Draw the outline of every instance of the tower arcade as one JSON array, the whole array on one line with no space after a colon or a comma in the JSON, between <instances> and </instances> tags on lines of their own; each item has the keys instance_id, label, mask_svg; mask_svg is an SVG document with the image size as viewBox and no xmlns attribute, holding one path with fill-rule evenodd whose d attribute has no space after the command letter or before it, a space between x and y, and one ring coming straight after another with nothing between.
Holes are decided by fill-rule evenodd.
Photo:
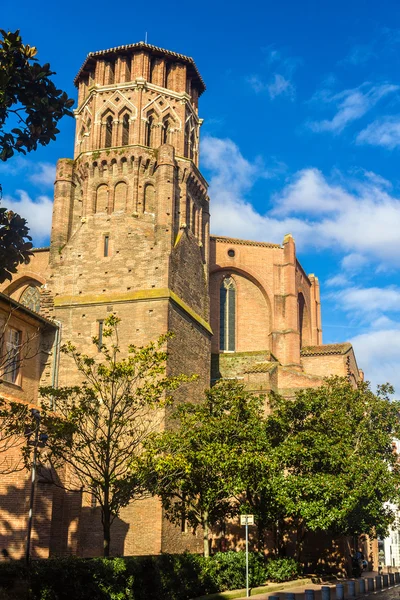
<instances>
[{"instance_id":1,"label":"tower arcade","mask_svg":"<svg viewBox=\"0 0 400 600\"><path fill-rule=\"evenodd\" d=\"M145 344L170 330L175 334L168 342L168 374L199 374L199 380L185 388L186 397L198 395L209 385L210 338L208 280L209 228L209 202L206 183L197 168L200 121L197 108L198 96L206 89L192 59L141 43L89 54L77 76L78 98L74 160L62 159L57 164L50 252L48 286L54 298L54 317L62 324L63 340L73 340L79 350L90 353L97 351L90 340L100 332L104 319L111 311L121 318L120 346L127 348L129 343ZM123 520L131 524L124 545L125 554L167 551L178 538L162 517L160 505L156 498L140 503L142 525L150 531L144 538L136 528L136 505L127 508ZM61 356L58 379L60 385L70 384L77 376L73 364ZM92 554L98 551L85 536L80 538L80 553ZM82 532L89 525L81 522Z\"/></svg>"}]
</instances>

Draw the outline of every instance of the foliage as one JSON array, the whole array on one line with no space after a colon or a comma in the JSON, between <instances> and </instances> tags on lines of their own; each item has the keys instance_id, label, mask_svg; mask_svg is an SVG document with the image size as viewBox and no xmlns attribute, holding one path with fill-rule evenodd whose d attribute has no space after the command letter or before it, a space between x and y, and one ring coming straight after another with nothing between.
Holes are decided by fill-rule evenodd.
<instances>
[{"instance_id":1,"label":"foliage","mask_svg":"<svg viewBox=\"0 0 400 600\"><path fill-rule=\"evenodd\" d=\"M13 449L17 449L21 447L25 441L26 426L31 425L29 417L28 405L19 402L11 401L0 397L0 475L5 475L22 469L24 465L21 457L17 458L20 452L9 452Z\"/></svg>"},{"instance_id":2,"label":"foliage","mask_svg":"<svg viewBox=\"0 0 400 600\"><path fill-rule=\"evenodd\" d=\"M400 404L390 399L391 386L382 386L375 395L367 383L361 382L355 387L345 378L331 377L319 388L300 390L292 398L284 398L272 393L269 414L264 416L262 398L253 396L235 382L221 382L206 393L204 400L197 404L185 403L177 407L174 416L177 427L147 439L144 471L147 475L147 484L152 493L160 496L167 516L173 523L180 524L184 518L193 529L202 526L204 534L204 554L208 555L208 528L240 512L254 513L258 529L259 550L264 548L264 531L271 530L275 536L275 556L283 555L288 535L296 539L296 557L300 557L305 536L308 531L328 531L333 535L384 534L393 518L391 506L399 501L399 465L392 449L392 439L398 436Z\"/></svg>"},{"instance_id":3,"label":"foliage","mask_svg":"<svg viewBox=\"0 0 400 600\"><path fill-rule=\"evenodd\" d=\"M228 552L220 552L215 554L206 566L209 575L219 591L238 589L245 587L246 583L246 557L245 552L226 551ZM249 552L249 586L252 587L262 585L266 582L267 576L267 568L264 555L260 553Z\"/></svg>"},{"instance_id":4,"label":"foliage","mask_svg":"<svg viewBox=\"0 0 400 600\"><path fill-rule=\"evenodd\" d=\"M196 554L186 553L182 554L120 558L101 558L93 559L63 558L33 561L30 570L30 600L147 600L152 597L161 600L185 600L230 589L237 589L245 587L245 552L227 552L216 554L208 559ZM298 568L294 561L286 559L273 569L269 566L277 561L266 562L263 554L249 552L249 571L251 587L264 584L270 569L275 573L276 581L285 581L289 573L297 574ZM18 581L29 578L25 564L14 562L0 564L0 589L3 581L9 581L13 578Z\"/></svg>"},{"instance_id":5,"label":"foliage","mask_svg":"<svg viewBox=\"0 0 400 600\"><path fill-rule=\"evenodd\" d=\"M257 460L268 463L268 457L266 453L256 455L254 451L258 440L256 435L262 415L262 399L246 392L243 386L233 382L221 382L205 393L204 401L197 403L182 403L176 409L173 415L175 427L146 439L145 447L148 453L140 459L139 469L147 473L146 484L152 493L160 496L167 518L179 525L184 518L195 531L200 525L203 529L204 555L209 556L209 527L238 512L239 503L234 494L241 494L245 486L240 473Z\"/></svg>"},{"instance_id":6,"label":"foliage","mask_svg":"<svg viewBox=\"0 0 400 600\"><path fill-rule=\"evenodd\" d=\"M201 556L186 553L181 555L166 555L156 556L106 559L107 558L89 559L65 558L33 561L30 570L30 600L147 600L152 597L161 600L187 600L201 595L219 591L204 568L204 560ZM27 577L26 565L15 562L10 564L0 563L0 584L6 575L13 577L18 581Z\"/></svg>"},{"instance_id":7,"label":"foliage","mask_svg":"<svg viewBox=\"0 0 400 600\"><path fill-rule=\"evenodd\" d=\"M71 108L74 101L68 98L67 94L57 88L51 78L53 74L48 63L41 65L35 57L37 52L36 48L23 44L19 31L11 32L0 30L1 37L0 44L0 160L5 161L12 157L15 151L25 154L37 148L38 144L47 145L59 132L57 125L58 121L65 115L72 116ZM19 126L7 131L3 131L9 116L16 116Z\"/></svg>"},{"instance_id":8,"label":"foliage","mask_svg":"<svg viewBox=\"0 0 400 600\"><path fill-rule=\"evenodd\" d=\"M31 251L32 247L31 238L28 234L29 230L26 224L26 220L14 212L1 206L0 211L0 283L2 283L7 279L12 280L12 273L17 273L17 268L20 264L29 262L29 257L33 255Z\"/></svg>"},{"instance_id":9,"label":"foliage","mask_svg":"<svg viewBox=\"0 0 400 600\"><path fill-rule=\"evenodd\" d=\"M266 569L266 578L271 581L276 582L282 582L296 579L301 573L301 569L299 563L292 558L278 558L276 559L271 559L267 562Z\"/></svg>"},{"instance_id":10,"label":"foliage","mask_svg":"<svg viewBox=\"0 0 400 600\"><path fill-rule=\"evenodd\" d=\"M0 161L7 161L16 152L24 154L37 149L38 144L47 145L60 132L57 128L58 121L65 115L72 116L71 108L74 100L68 98L67 94L57 88L51 79L52 73L49 64L40 65L36 58L36 48L24 45L18 31L13 33L0 30ZM19 264L27 263L32 255L32 245L26 220L4 206L0 211L0 283L11 279ZM0 200L2 190L0 184Z\"/></svg>"},{"instance_id":11,"label":"foliage","mask_svg":"<svg viewBox=\"0 0 400 600\"><path fill-rule=\"evenodd\" d=\"M372 393L368 383L361 382L354 388L346 378L330 377L321 387L297 391L294 400L272 395L271 402L272 411L266 421L267 433L285 475L281 491L282 503L285 509L282 518L290 518L290 522L297 527L299 541L309 529L329 531L335 534L357 535L363 533L384 535L393 517L389 504L399 501L399 466L392 446L393 438L398 436L400 403L390 400L389 395L393 390L388 386L382 386L376 395Z\"/></svg>"},{"instance_id":12,"label":"foliage","mask_svg":"<svg viewBox=\"0 0 400 600\"><path fill-rule=\"evenodd\" d=\"M143 493L138 473L129 467L135 456L139 454L147 437L159 427L163 414L162 409L172 401L171 393L183 383L192 379L184 376L170 377L165 375L166 352L162 349L169 335L160 337L158 341L143 347L129 346L126 358L119 358L121 350L118 337L118 325L121 320L112 315L104 321L103 337L106 343L101 343L97 337L92 339L97 351L94 356L82 354L71 343L67 343L61 350L74 361L77 373L83 382L78 386L54 388L50 387L40 389L43 399L42 425L47 429L49 437L46 452L42 452L43 461L50 461L53 467L66 463L71 467L72 478L71 487L82 488L96 499L101 509L104 540L104 555L108 557L110 541L110 527L122 507Z\"/></svg>"}]
</instances>

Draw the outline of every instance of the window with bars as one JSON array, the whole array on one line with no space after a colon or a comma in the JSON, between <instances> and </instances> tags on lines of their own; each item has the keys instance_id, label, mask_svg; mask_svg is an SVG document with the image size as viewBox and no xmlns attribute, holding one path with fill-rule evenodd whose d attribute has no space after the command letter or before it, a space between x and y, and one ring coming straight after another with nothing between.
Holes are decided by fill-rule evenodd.
<instances>
[{"instance_id":1,"label":"window with bars","mask_svg":"<svg viewBox=\"0 0 400 600\"><path fill-rule=\"evenodd\" d=\"M236 317L236 288L234 280L231 276L227 276L222 281L220 289L220 350L222 351L235 352L235 339Z\"/></svg>"},{"instance_id":2,"label":"window with bars","mask_svg":"<svg viewBox=\"0 0 400 600\"><path fill-rule=\"evenodd\" d=\"M6 332L6 356L3 375L3 380L10 383L16 384L18 381L20 370L20 358L21 340L22 332L13 328L9 328Z\"/></svg>"}]
</instances>

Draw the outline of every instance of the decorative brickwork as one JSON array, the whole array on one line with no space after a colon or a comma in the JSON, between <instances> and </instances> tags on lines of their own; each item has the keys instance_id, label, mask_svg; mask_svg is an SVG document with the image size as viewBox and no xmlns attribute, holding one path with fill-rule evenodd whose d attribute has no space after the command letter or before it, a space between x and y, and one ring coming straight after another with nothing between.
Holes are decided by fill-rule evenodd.
<instances>
[{"instance_id":1,"label":"decorative brickwork","mask_svg":"<svg viewBox=\"0 0 400 600\"><path fill-rule=\"evenodd\" d=\"M26 385L17 392L21 398L37 400L39 383L65 385L79 382L74 365L58 352L61 343L71 339L81 352L94 353L92 337L98 334L98 323L112 312L121 317L120 346L144 345L170 330L175 334L168 342L168 374L198 374L198 381L185 385L176 396L197 401L207 386L222 377L239 379L254 391L266 395L272 389L291 396L297 388L319 386L324 376L334 373L347 376L356 382L360 376L350 343L323 346L318 278L306 274L298 261L293 236L285 235L282 245L210 235L208 185L198 169L200 119L198 115L198 98L206 88L192 58L143 43L137 43L88 54L75 80L78 91L74 159L59 159L57 166L50 248L37 248L29 265L22 265L12 282L3 285L0 289L14 300L37 298L36 287L40 292L40 315L42 343L39 362ZM80 490L69 491L42 485L38 495L33 546L35 556L76 554L86 556L101 555L102 543L99 509L91 506L89 494ZM111 551L115 554L156 554L162 552L201 551L202 535L183 532L166 522L157 498L149 498L132 503L123 509L113 525ZM14 559L22 554L27 482L25 472L2 480L1 517L7 516L21 532L9 547L6 529L0 529L0 547L8 546ZM163 416L161 427L170 427L169 410ZM69 473L59 472L61 482Z\"/></svg>"}]
</instances>

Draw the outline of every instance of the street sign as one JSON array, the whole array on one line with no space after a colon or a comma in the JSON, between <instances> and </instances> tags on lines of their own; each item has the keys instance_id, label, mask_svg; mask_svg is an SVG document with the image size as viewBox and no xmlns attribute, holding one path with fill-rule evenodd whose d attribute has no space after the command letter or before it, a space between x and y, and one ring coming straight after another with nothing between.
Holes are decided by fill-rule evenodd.
<instances>
[{"instance_id":1,"label":"street sign","mask_svg":"<svg viewBox=\"0 0 400 600\"><path fill-rule=\"evenodd\" d=\"M248 525L254 525L254 515L240 515L240 524L245 526L246 547L246 598L250 597L249 590L249 572L248 549Z\"/></svg>"},{"instance_id":2,"label":"street sign","mask_svg":"<svg viewBox=\"0 0 400 600\"><path fill-rule=\"evenodd\" d=\"M254 515L240 515L240 525L254 525Z\"/></svg>"}]
</instances>

